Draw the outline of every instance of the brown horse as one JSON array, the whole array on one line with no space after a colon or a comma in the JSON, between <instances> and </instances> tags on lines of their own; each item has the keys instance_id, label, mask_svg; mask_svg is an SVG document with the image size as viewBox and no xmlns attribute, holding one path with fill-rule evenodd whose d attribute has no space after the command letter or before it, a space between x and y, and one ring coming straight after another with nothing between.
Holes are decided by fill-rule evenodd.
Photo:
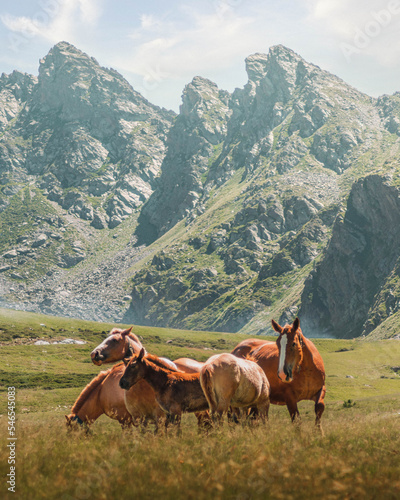
<instances>
[{"instance_id":1,"label":"brown horse","mask_svg":"<svg viewBox=\"0 0 400 500\"><path fill-rule=\"evenodd\" d=\"M123 427L133 423L132 415L127 411L124 401L124 392L119 386L119 381L124 368L123 362L110 369L99 373L82 391L72 407L70 415L65 415L68 427L72 427L73 423L84 424L88 427L103 414L119 421Z\"/></svg>"},{"instance_id":2,"label":"brown horse","mask_svg":"<svg viewBox=\"0 0 400 500\"><path fill-rule=\"evenodd\" d=\"M129 413L132 415L134 422L140 422L141 425L146 426L149 420L155 423L155 433L157 431L160 420L164 415L156 401L154 392L147 382L143 380L128 391L122 391L118 384L118 395L121 399L121 405L124 404ZM132 333L132 327L124 330L116 328L112 329L108 337L92 351L91 356L92 362L97 365L106 364L122 360L140 352L142 345L138 337ZM171 361L166 358L159 359L172 369L177 369L177 366ZM122 376L125 366L120 364L119 376Z\"/></svg>"},{"instance_id":3,"label":"brown horse","mask_svg":"<svg viewBox=\"0 0 400 500\"><path fill-rule=\"evenodd\" d=\"M259 415L264 423L268 416L269 404L269 383L265 374L261 367L253 361L249 359L241 359L231 354L223 353L225 354L214 355L206 361L200 373L200 383L209 404L213 419L222 422L223 413L228 413L230 408L256 408Z\"/></svg>"},{"instance_id":4,"label":"brown horse","mask_svg":"<svg viewBox=\"0 0 400 500\"><path fill-rule=\"evenodd\" d=\"M292 420L300 417L297 404L301 400L311 400L315 402L316 425L321 429L321 417L325 407L324 398L326 390L325 385L325 371L323 361L318 351L312 342L305 338L300 328L300 323L297 317L292 325L281 326L272 319L272 326L279 336L276 342L267 342L257 347L254 343L256 339L250 339L239 344L231 353L241 358L245 342L254 347L250 350L252 358L264 371L270 383L270 399L272 404L282 405L286 404Z\"/></svg>"},{"instance_id":5,"label":"brown horse","mask_svg":"<svg viewBox=\"0 0 400 500\"><path fill-rule=\"evenodd\" d=\"M92 362L96 365L108 364L120 361L135 354L137 355L143 347L139 339L132 331L133 327L123 330L124 329L113 328L110 332L109 336L91 352L91 356ZM201 372L200 371L204 363L188 358L180 358L172 362L166 358L161 358L167 363L171 363L171 368L176 368L187 373Z\"/></svg>"},{"instance_id":6,"label":"brown horse","mask_svg":"<svg viewBox=\"0 0 400 500\"><path fill-rule=\"evenodd\" d=\"M140 381L128 391L122 390L119 384L120 379L126 369L124 363L119 363L109 370L102 372L91 381L81 393L72 408L70 415L66 416L68 427L75 423L90 425L103 414L117 420L124 426L131 424L145 428L150 420L155 424L155 432L157 432L160 421L165 417L164 413L157 403L153 389L144 379ZM166 368L173 369L160 358L159 362Z\"/></svg>"},{"instance_id":7,"label":"brown horse","mask_svg":"<svg viewBox=\"0 0 400 500\"><path fill-rule=\"evenodd\" d=\"M138 356L133 356L129 359L125 359L126 368L124 373L120 380L120 387L127 390L143 379L147 381L154 391L157 402L167 416L165 427L167 431L169 423L176 425L178 434L180 434L180 428L181 416L183 412L201 412L208 409L208 403L200 384L199 373L187 373L176 371L161 365L157 356L149 354L147 354L143 347Z\"/></svg>"},{"instance_id":8,"label":"brown horse","mask_svg":"<svg viewBox=\"0 0 400 500\"><path fill-rule=\"evenodd\" d=\"M108 364L123 360L123 359L128 356L128 352L139 353L142 345L139 339L132 331L133 327L123 330L124 329L113 328L108 337L91 352L91 358L93 363L99 366L106 363Z\"/></svg>"}]
</instances>

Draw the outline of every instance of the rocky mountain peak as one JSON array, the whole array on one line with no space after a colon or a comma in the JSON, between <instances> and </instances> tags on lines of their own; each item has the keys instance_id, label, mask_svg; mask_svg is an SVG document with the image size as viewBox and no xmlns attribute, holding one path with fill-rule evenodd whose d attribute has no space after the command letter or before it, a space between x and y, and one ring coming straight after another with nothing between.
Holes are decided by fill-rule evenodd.
<instances>
[{"instance_id":1,"label":"rocky mountain peak","mask_svg":"<svg viewBox=\"0 0 400 500\"><path fill-rule=\"evenodd\" d=\"M192 112L196 113L200 108L204 107L204 104L207 99L212 99L219 94L218 86L213 82L205 78L197 76L193 78L192 82L186 85L183 91L182 98L182 103L180 107L180 115L187 116Z\"/></svg>"},{"instance_id":2,"label":"rocky mountain peak","mask_svg":"<svg viewBox=\"0 0 400 500\"><path fill-rule=\"evenodd\" d=\"M283 87L286 91L286 97L289 97L291 89L296 85L297 75L297 67L299 63L304 63L305 61L293 51L282 45L277 45L270 48L268 54L257 53L250 56L246 59L246 70L250 81L256 84L260 84L261 80L264 80L264 87Z\"/></svg>"}]
</instances>

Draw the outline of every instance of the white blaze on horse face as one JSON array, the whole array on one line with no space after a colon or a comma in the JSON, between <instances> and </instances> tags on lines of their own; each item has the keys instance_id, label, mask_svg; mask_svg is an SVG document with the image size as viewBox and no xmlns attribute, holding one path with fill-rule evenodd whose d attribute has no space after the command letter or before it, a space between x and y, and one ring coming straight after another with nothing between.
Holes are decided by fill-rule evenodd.
<instances>
[{"instance_id":1,"label":"white blaze on horse face","mask_svg":"<svg viewBox=\"0 0 400 500\"><path fill-rule=\"evenodd\" d=\"M286 376L284 372L284 367L286 355L287 337L288 336L284 333L281 335L280 346L279 364L278 369L278 376L282 381L286 381Z\"/></svg>"}]
</instances>

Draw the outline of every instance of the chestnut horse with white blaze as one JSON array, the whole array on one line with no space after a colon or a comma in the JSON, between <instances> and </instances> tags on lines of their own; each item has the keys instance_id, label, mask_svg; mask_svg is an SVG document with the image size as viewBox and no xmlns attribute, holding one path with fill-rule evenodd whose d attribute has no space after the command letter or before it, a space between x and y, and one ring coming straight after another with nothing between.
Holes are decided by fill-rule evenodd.
<instances>
[{"instance_id":1,"label":"chestnut horse with white blaze","mask_svg":"<svg viewBox=\"0 0 400 500\"><path fill-rule=\"evenodd\" d=\"M230 408L257 408L258 414L263 422L268 418L269 402L269 383L265 374L261 367L253 361L249 359L241 359L231 354L225 353L224 354L214 355L206 361L200 373L200 383L209 405L213 419L221 422L224 414L228 412Z\"/></svg>"},{"instance_id":2,"label":"chestnut horse with white blaze","mask_svg":"<svg viewBox=\"0 0 400 500\"><path fill-rule=\"evenodd\" d=\"M314 344L304 336L300 328L300 320L296 318L292 325L281 326L272 319L272 326L279 335L276 342L265 342L257 345L256 338L241 342L231 353L242 358L246 343L251 346L250 351L251 357L264 371L270 383L270 400L272 404L281 405L286 405L293 422L300 416L297 403L303 400L311 400L315 402L316 425L321 429L321 417L325 408L324 399L326 391L325 382L325 372L323 360Z\"/></svg>"}]
</instances>

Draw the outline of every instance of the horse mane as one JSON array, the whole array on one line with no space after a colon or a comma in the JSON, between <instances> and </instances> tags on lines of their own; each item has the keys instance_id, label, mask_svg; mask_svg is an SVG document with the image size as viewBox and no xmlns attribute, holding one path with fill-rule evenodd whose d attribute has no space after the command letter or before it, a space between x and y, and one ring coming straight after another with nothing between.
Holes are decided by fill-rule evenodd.
<instances>
[{"instance_id":1,"label":"horse mane","mask_svg":"<svg viewBox=\"0 0 400 500\"><path fill-rule=\"evenodd\" d=\"M243 359L251 361L256 362L256 359L253 354L254 351L252 352L249 352ZM257 349L258 349L257 347L256 351Z\"/></svg>"},{"instance_id":2,"label":"horse mane","mask_svg":"<svg viewBox=\"0 0 400 500\"><path fill-rule=\"evenodd\" d=\"M86 386L82 391L75 402L71 410L71 414L75 414L79 411L90 396L93 391L97 388L110 372L112 370L117 366L121 364L121 363L106 371L102 371L90 382Z\"/></svg>"},{"instance_id":3,"label":"horse mane","mask_svg":"<svg viewBox=\"0 0 400 500\"><path fill-rule=\"evenodd\" d=\"M135 342L141 347L143 347L141 342L139 338L133 333L132 332L127 336Z\"/></svg>"},{"instance_id":4,"label":"horse mane","mask_svg":"<svg viewBox=\"0 0 400 500\"><path fill-rule=\"evenodd\" d=\"M147 353L145 357L145 358L153 364L160 368L168 370L175 373L180 371L172 367L160 358L158 356Z\"/></svg>"},{"instance_id":5,"label":"horse mane","mask_svg":"<svg viewBox=\"0 0 400 500\"><path fill-rule=\"evenodd\" d=\"M179 371L174 369L167 365L161 360L156 356L147 353L143 359L154 369L159 372L163 372L163 373L168 375L173 376L174 380L184 381L199 380L199 373L188 373Z\"/></svg>"}]
</instances>

